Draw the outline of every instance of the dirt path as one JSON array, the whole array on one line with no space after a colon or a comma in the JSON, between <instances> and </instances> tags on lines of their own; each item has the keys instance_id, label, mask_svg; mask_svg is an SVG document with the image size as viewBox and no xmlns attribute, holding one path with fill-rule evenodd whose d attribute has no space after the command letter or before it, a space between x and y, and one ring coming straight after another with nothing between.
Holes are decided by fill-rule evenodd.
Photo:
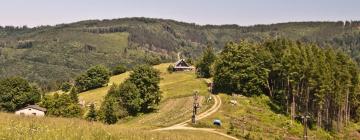
<instances>
[{"instance_id":1,"label":"dirt path","mask_svg":"<svg viewBox=\"0 0 360 140\"><path fill-rule=\"evenodd\" d=\"M215 130L217 129L205 128L196 128L187 126L190 121L191 123L191 119L190 119L183 122L176 124L172 126L158 129L152 130L154 131L158 131L175 130L188 130L199 131L203 131L220 135L226 137L230 139L239 140L235 137L231 136L224 133L222 133ZM220 97L216 95L212 95L212 98L214 98L215 102L213 106L211 108L204 112L198 115L197 116L196 120L200 120L209 116L217 112L218 110L221 106L222 102Z\"/></svg>"}]
</instances>

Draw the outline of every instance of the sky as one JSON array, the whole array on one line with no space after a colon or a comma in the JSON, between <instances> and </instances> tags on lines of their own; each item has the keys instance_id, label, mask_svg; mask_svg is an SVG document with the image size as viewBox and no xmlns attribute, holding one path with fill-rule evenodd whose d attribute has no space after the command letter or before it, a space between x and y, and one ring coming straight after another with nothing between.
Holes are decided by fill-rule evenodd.
<instances>
[{"instance_id":1,"label":"sky","mask_svg":"<svg viewBox=\"0 0 360 140\"><path fill-rule=\"evenodd\" d=\"M43 25L54 25L64 23L69 23L83 20L98 19L109 19L129 17L145 17L171 19L203 25L208 24L220 25L221 24L237 24L243 26L258 24L267 24L283 22L306 21L321 21L360 20L360 0L0 0L0 26L8 25L21 26L26 25L31 27Z\"/></svg>"}]
</instances>

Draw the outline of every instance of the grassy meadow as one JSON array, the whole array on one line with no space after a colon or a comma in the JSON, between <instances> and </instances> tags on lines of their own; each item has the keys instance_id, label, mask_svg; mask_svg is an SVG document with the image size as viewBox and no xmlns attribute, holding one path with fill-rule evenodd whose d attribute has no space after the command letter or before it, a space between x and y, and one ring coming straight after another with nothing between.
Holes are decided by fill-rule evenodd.
<instances>
[{"instance_id":1,"label":"grassy meadow","mask_svg":"<svg viewBox=\"0 0 360 140\"><path fill-rule=\"evenodd\" d=\"M165 63L159 65L153 66L160 71L161 82L160 80L160 88L163 97L161 103L159 107L155 112L147 114L143 114L136 117L131 117L120 121L120 123L130 126L139 127L160 127L169 126L186 120L191 118L193 98L192 97L194 90L198 90L201 96L200 101L201 105L200 112L204 111L212 105L212 102L208 103L204 99L210 95L207 90L207 87L203 79L197 79L194 72L180 72L168 73L166 69L172 63ZM120 84L130 75L130 71L122 74L111 77L108 86L84 92L79 94L79 99L83 100L87 103L94 102L99 105L110 88L111 84Z\"/></svg>"},{"instance_id":2,"label":"grassy meadow","mask_svg":"<svg viewBox=\"0 0 360 140\"><path fill-rule=\"evenodd\" d=\"M108 139L132 139L136 140L149 139L163 139L180 140L184 139L195 140L212 140L225 139L224 137L209 133L198 131L179 130L165 131L149 131L156 128L169 126L186 120L191 119L193 99L192 95L194 90L198 90L201 94L200 99L201 107L199 111L202 112L210 108L213 103L205 100L209 95L205 82L201 79L196 79L194 72L177 72L170 74L165 70L170 63L153 66L161 72L161 78L160 87L163 95L163 99L159 107L155 112L147 114L141 114L136 117L130 117L120 120L116 125L105 125L99 122L90 122L80 119L59 118L45 117L46 118L16 116L12 114L0 113L0 139L41 139L45 140L52 139L68 139L72 140L85 139L89 140ZM109 84L105 87L100 88L84 92L79 94L79 99L88 102L94 102L99 105L103 99L112 84L120 84L129 76L130 71L122 74L111 77Z\"/></svg>"},{"instance_id":3,"label":"grassy meadow","mask_svg":"<svg viewBox=\"0 0 360 140\"><path fill-rule=\"evenodd\" d=\"M200 95L208 95L207 87L203 79L197 79L194 72L180 72L168 73L166 69L172 63L166 63L154 66L154 67L160 71L161 82L160 80L160 90L163 92L162 95L163 96L162 101L163 102L171 98L175 98L191 96L195 90L199 91ZM110 88L112 84L120 84L130 75L130 71L122 74L113 76L110 79L108 86L92 90L87 91L79 94L79 100L83 100L87 103L94 102L99 105L107 93Z\"/></svg>"},{"instance_id":4,"label":"grassy meadow","mask_svg":"<svg viewBox=\"0 0 360 140\"><path fill-rule=\"evenodd\" d=\"M18 116L11 114L4 113L0 113L0 139L3 140L50 140L79 140L83 139L90 140L101 140L105 139L112 140L145 140L160 140L158 139L167 140L212 140L227 139L215 134L207 133L199 131L184 131L180 130L172 131L151 131L132 127L128 127L123 125L105 125L101 123L95 122L89 122L84 120L78 119L42 117L28 117Z\"/></svg>"},{"instance_id":5,"label":"grassy meadow","mask_svg":"<svg viewBox=\"0 0 360 140\"><path fill-rule=\"evenodd\" d=\"M231 96L223 94L220 94L223 103L221 107L218 112L214 114L209 117L199 121L199 123L194 127L206 127L217 128L219 131L233 135L239 138L260 139L302 139L304 127L302 126L300 122L296 121L291 122L290 117L280 114L278 114L271 110L269 105L270 99L265 95L257 97L247 97L239 95L237 96ZM308 135L310 140L327 139L349 139L351 140L359 138L359 135L355 135L358 133L351 133L355 130L360 130L360 124L351 124L351 127L345 129L344 132L340 133L342 135L330 135L330 133L316 127L308 131ZM211 121L215 119L220 119L223 123L221 127L214 127ZM229 102L232 100L238 101L236 105Z\"/></svg>"}]
</instances>

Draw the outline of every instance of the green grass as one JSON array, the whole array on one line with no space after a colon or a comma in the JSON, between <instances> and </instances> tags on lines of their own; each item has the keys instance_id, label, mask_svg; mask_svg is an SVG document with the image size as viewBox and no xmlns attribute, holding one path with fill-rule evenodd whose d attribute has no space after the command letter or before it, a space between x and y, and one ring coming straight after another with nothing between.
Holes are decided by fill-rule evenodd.
<instances>
[{"instance_id":1,"label":"green grass","mask_svg":"<svg viewBox=\"0 0 360 140\"><path fill-rule=\"evenodd\" d=\"M170 63L159 64L153 67L160 71L161 82L160 80L160 89L163 93L162 94L163 97L162 102L172 98L176 98L185 97L193 95L194 91L196 90L200 92L200 95L207 96L207 87L203 79L197 79L194 72L180 72L168 73L166 69ZM114 76L111 77L108 86L92 90L87 91L79 94L79 100L83 100L87 103L93 102L97 104L101 104L101 102L107 93L113 83L118 84L122 83L130 74L130 72L126 72L126 73Z\"/></svg>"},{"instance_id":2,"label":"green grass","mask_svg":"<svg viewBox=\"0 0 360 140\"><path fill-rule=\"evenodd\" d=\"M199 91L201 96L201 103L203 103L200 112L204 111L212 105L211 103L205 103L204 98L205 97L210 95L207 91L207 87L203 79L197 79L194 72L180 72L168 73L166 69L170 63L159 64L153 67L160 71L161 82L160 80L160 88L163 97L160 105L158 109L154 113L144 114L137 117L129 118L120 121L120 123L124 123L126 125L140 127L158 127L169 126L176 123L187 120L191 117L192 109L192 104L193 100L191 96L192 96L195 90ZM109 89L110 89L111 83L119 84L123 82L129 76L130 72L129 72L111 77L110 81L108 86L84 92L79 94L79 99L86 101L86 103L94 102L98 105L100 105L104 97Z\"/></svg>"},{"instance_id":3,"label":"green grass","mask_svg":"<svg viewBox=\"0 0 360 140\"><path fill-rule=\"evenodd\" d=\"M182 131L178 130L174 131L155 131L157 132L136 128L132 128L121 125L105 125L101 123L93 122L93 123L78 119L62 118L40 117L27 117L17 116L12 114L0 113L0 139L3 140L19 139L24 140L71 140L98 140L102 139L117 140L156 140L161 139L182 140L186 139L193 140L214 140L225 139L225 138L214 134L202 132L192 131Z\"/></svg>"},{"instance_id":4,"label":"green grass","mask_svg":"<svg viewBox=\"0 0 360 140\"><path fill-rule=\"evenodd\" d=\"M134 117L130 117L120 120L116 125L106 125L96 122L92 123L79 119L54 118L48 117L43 118L31 117L23 117L10 114L0 113L0 120L0 129L0 138L7 139L21 139L25 136L25 139L77 139L151 139L169 139L176 140L180 139L199 140L216 140L225 138L214 134L197 131L186 131L182 130L166 131L148 131L156 128L168 126L187 120L191 118L193 100L192 96L194 91L197 90L201 92L200 101L201 105L200 112L207 110L213 103L209 103L205 102L205 97L209 96L206 85L203 79L196 79L194 72L178 72L170 74L165 70L170 63L153 66L161 72L161 78L160 87L164 98L159 107L155 112L141 115ZM84 92L79 94L79 99L88 102L94 102L100 104L112 84L120 84L129 76L130 72L111 77L108 86Z\"/></svg>"},{"instance_id":5,"label":"green grass","mask_svg":"<svg viewBox=\"0 0 360 140\"><path fill-rule=\"evenodd\" d=\"M195 127L209 127L218 128L218 130L236 136L240 138L244 138L249 137L253 139L290 139L295 138L297 139L302 138L303 131L303 127L300 123L296 122L291 122L289 117L281 114L277 114L273 112L268 104L270 101L267 96L252 97L238 96L231 96L223 94L220 94L223 104L218 112L207 118L199 122ZM311 139L333 139L333 137L327 132L321 129L316 129L312 130L309 130L309 135ZM212 125L212 121L215 119L219 119L222 121L223 125L219 128ZM232 105L229 100L235 100L239 103L236 105ZM234 127L233 131L230 130L230 123L232 123Z\"/></svg>"},{"instance_id":6,"label":"green grass","mask_svg":"<svg viewBox=\"0 0 360 140\"><path fill-rule=\"evenodd\" d=\"M110 80L109 84L105 87L95 89L80 93L79 96L80 101L84 101L87 103L94 103L98 105L100 105L103 99L107 93L110 88L112 84L119 84L123 82L129 76L130 72L127 72L122 74L114 76L111 77Z\"/></svg>"},{"instance_id":7,"label":"green grass","mask_svg":"<svg viewBox=\"0 0 360 140\"><path fill-rule=\"evenodd\" d=\"M184 98L180 98L170 99L167 100L161 104L158 110L152 113L142 115L120 123L122 123L128 126L137 127L161 127L170 126L190 119L192 114L193 97L184 97ZM200 99L201 107L199 111L200 112L201 112L205 111L213 105L213 103L207 103L204 97L202 95Z\"/></svg>"}]
</instances>

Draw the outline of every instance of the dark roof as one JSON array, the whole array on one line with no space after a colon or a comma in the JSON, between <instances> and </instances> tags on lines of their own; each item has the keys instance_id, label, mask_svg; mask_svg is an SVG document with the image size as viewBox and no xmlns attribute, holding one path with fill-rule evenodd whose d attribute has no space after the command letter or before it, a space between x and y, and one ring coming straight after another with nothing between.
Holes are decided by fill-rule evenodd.
<instances>
[{"instance_id":1,"label":"dark roof","mask_svg":"<svg viewBox=\"0 0 360 140\"><path fill-rule=\"evenodd\" d=\"M26 107L22 109L29 109L27 108L35 109L40 111L44 111L44 112L48 110L45 108L43 108L37 105L29 105Z\"/></svg>"},{"instance_id":2,"label":"dark roof","mask_svg":"<svg viewBox=\"0 0 360 140\"><path fill-rule=\"evenodd\" d=\"M187 63L186 62L184 59L182 59L178 60L174 65L174 68L194 68L191 66Z\"/></svg>"}]
</instances>

